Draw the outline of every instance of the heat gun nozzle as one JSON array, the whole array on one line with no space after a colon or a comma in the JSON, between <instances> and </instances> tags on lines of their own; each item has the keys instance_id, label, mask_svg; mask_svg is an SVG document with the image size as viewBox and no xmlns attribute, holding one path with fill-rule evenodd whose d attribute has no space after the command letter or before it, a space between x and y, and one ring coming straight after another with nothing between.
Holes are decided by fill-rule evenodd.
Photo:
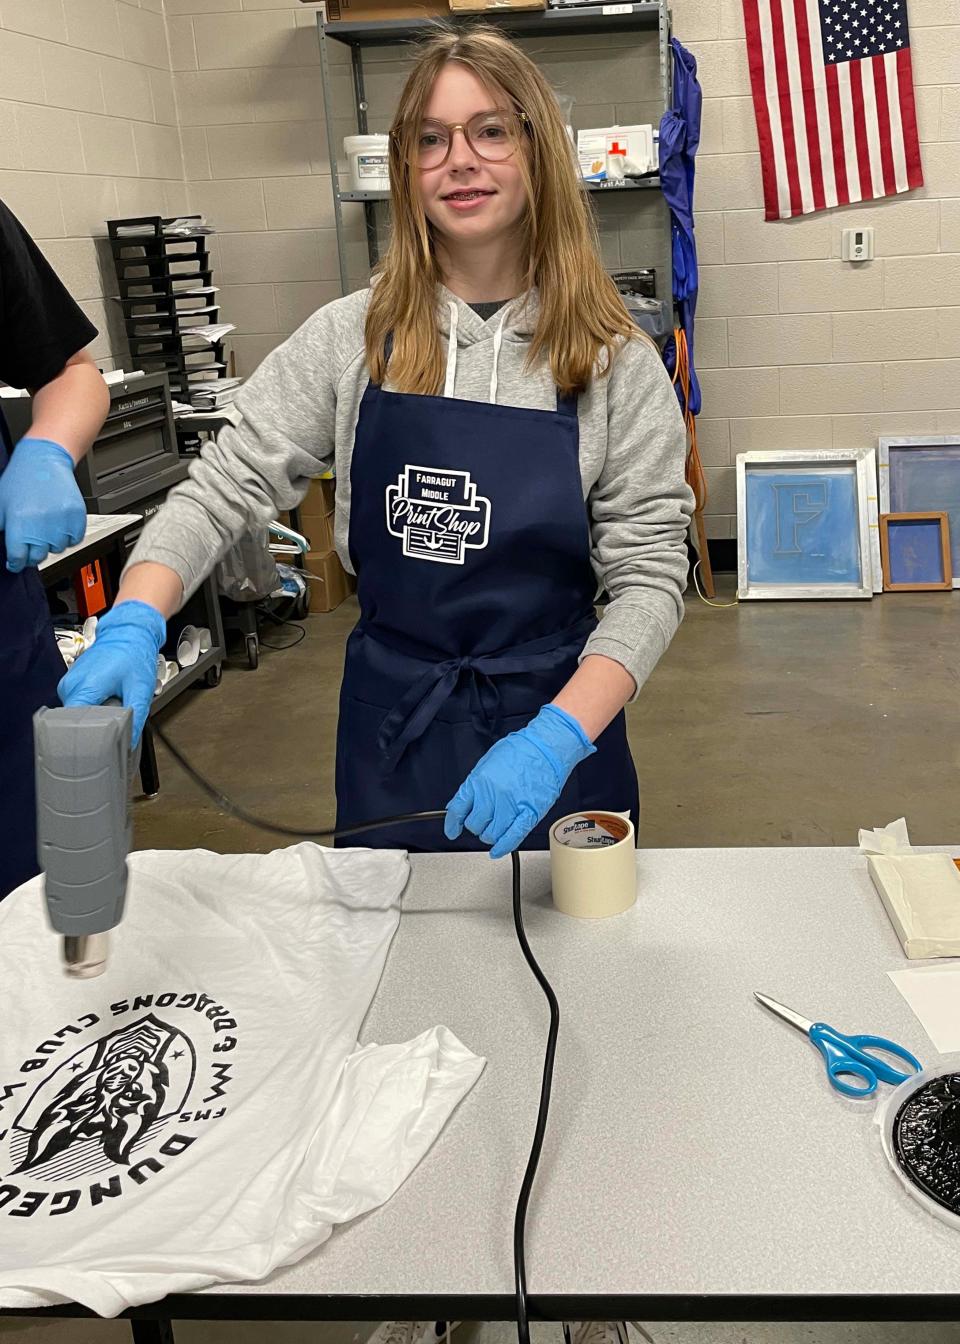
<instances>
[{"instance_id":1,"label":"heat gun nozzle","mask_svg":"<svg viewBox=\"0 0 960 1344\"><path fill-rule=\"evenodd\" d=\"M64 937L62 942L63 960L67 976L73 978L94 978L102 974L106 968L109 946L109 937L107 933L94 933L94 934Z\"/></svg>"}]
</instances>

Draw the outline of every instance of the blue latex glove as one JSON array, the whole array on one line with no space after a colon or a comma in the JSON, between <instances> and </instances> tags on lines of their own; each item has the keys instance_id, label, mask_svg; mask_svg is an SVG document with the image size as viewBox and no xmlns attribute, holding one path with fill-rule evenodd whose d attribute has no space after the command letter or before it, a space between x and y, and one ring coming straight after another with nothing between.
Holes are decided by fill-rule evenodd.
<instances>
[{"instance_id":1,"label":"blue latex glove","mask_svg":"<svg viewBox=\"0 0 960 1344\"><path fill-rule=\"evenodd\" d=\"M94 644L82 653L59 683L58 693L64 706L100 705L114 696L133 711L133 746L138 743L152 703L157 677L157 659L166 634L166 623L160 612L148 604L135 600L127 600L116 605L99 620Z\"/></svg>"},{"instance_id":2,"label":"blue latex glove","mask_svg":"<svg viewBox=\"0 0 960 1344\"><path fill-rule=\"evenodd\" d=\"M547 705L522 729L500 740L482 757L448 805L443 829L448 840L455 840L465 827L491 847L490 858L501 858L520 845L524 838L555 804L573 768L596 750L576 719L555 705Z\"/></svg>"},{"instance_id":3,"label":"blue latex glove","mask_svg":"<svg viewBox=\"0 0 960 1344\"><path fill-rule=\"evenodd\" d=\"M86 527L86 511L82 496L74 478L74 462L67 450L53 441L28 437L20 440L0 478L0 530L5 533L8 570L17 573L44 560L50 551L58 552L82 540Z\"/></svg>"}]
</instances>

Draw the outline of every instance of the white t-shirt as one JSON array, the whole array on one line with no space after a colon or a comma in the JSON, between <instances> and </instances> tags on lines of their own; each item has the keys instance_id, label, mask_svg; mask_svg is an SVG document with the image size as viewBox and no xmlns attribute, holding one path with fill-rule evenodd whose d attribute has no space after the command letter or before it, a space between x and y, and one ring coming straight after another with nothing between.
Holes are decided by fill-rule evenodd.
<instances>
[{"instance_id":1,"label":"white t-shirt","mask_svg":"<svg viewBox=\"0 0 960 1344\"><path fill-rule=\"evenodd\" d=\"M0 1306L34 1306L76 1300L103 1315L217 1282L258 1279L320 1246L334 1226L384 1203L415 1167L484 1066L442 1026L402 1045L357 1047L357 1034L377 987L397 924L409 866L403 851L328 850L306 843L265 855L146 851L131 856L125 919L113 934L109 968L98 980L72 981L61 970L58 944L47 923L39 877L0 903Z\"/></svg>"}]
</instances>

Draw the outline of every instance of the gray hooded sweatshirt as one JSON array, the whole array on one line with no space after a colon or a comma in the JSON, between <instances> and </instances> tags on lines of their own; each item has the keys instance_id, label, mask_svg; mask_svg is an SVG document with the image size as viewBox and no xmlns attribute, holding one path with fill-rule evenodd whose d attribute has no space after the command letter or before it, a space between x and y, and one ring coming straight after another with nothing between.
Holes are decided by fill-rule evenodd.
<instances>
[{"instance_id":1,"label":"gray hooded sweatshirt","mask_svg":"<svg viewBox=\"0 0 960 1344\"><path fill-rule=\"evenodd\" d=\"M352 451L360 401L369 377L365 362L364 321L370 290L364 289L324 306L267 358L240 389L235 404L243 418L237 427L227 426L191 465L189 479L173 489L158 514L147 524L129 564L152 560L174 569L190 596L227 549L253 524L262 524L301 501L312 478L335 466L337 480L335 538L342 564L352 569L348 548ZM618 349L609 376L596 378L578 402L580 475L591 524L593 568L610 601L584 651L616 659L633 675L639 689L663 653L681 619L687 562L684 540L694 501L684 479L685 431L674 390L657 352L646 342L631 340ZM441 286L438 292L438 324L448 346L444 396L543 410L556 409L556 392L546 358L528 373L523 367L539 308L535 289L484 321L463 301Z\"/></svg>"}]
</instances>

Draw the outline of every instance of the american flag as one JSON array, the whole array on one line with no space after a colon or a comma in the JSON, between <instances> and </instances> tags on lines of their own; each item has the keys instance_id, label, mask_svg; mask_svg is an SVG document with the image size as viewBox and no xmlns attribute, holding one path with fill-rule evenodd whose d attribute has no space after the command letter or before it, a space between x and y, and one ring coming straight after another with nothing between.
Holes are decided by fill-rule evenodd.
<instances>
[{"instance_id":1,"label":"american flag","mask_svg":"<svg viewBox=\"0 0 960 1344\"><path fill-rule=\"evenodd\" d=\"M760 148L766 219L783 219L841 205L909 191L923 184L914 102L906 0L743 0L748 58Z\"/></svg>"}]
</instances>

